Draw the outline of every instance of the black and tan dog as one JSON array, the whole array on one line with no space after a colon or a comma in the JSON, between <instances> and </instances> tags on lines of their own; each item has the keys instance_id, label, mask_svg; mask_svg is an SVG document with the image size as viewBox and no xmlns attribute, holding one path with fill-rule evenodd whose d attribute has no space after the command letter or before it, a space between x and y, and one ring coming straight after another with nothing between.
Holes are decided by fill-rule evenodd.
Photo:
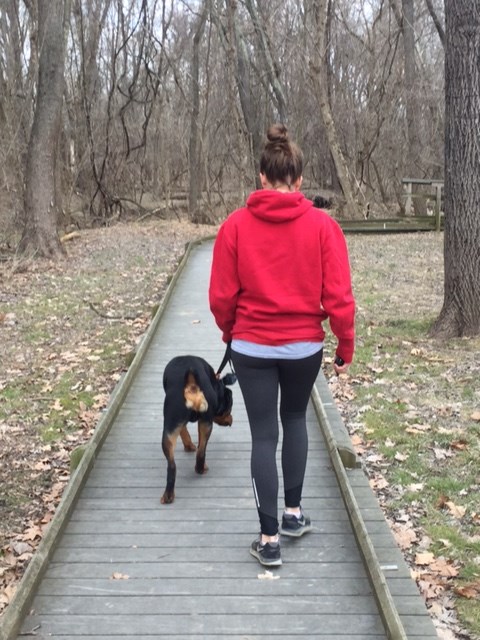
<instances>
[{"instance_id":1,"label":"black and tan dog","mask_svg":"<svg viewBox=\"0 0 480 640\"><path fill-rule=\"evenodd\" d=\"M166 504L174 502L175 492L176 466L174 455L175 447L179 434L186 451L197 451L196 458L195 471L201 475L209 469L205 463L206 447L213 428L213 422L223 426L230 426L232 422L231 410L233 402L232 391L226 386L234 383L237 377L233 374L229 374L219 379L210 365L202 358L190 355L174 357L166 366L163 377L163 384L165 392L164 409L164 426L162 440L162 446L167 462L167 481L165 490L160 502ZM198 422L198 449L193 443L187 428L187 422Z\"/></svg>"}]
</instances>

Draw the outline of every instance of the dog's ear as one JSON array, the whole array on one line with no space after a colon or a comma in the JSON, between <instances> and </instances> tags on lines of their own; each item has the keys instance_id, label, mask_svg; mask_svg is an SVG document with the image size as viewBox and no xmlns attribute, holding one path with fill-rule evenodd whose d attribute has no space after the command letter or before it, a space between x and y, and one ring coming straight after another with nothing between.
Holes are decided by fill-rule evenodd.
<instances>
[{"instance_id":1,"label":"dog's ear","mask_svg":"<svg viewBox=\"0 0 480 640\"><path fill-rule=\"evenodd\" d=\"M235 373L232 372L227 374L221 378L221 380L224 384L229 386L233 385L237 381L237 377Z\"/></svg>"}]
</instances>

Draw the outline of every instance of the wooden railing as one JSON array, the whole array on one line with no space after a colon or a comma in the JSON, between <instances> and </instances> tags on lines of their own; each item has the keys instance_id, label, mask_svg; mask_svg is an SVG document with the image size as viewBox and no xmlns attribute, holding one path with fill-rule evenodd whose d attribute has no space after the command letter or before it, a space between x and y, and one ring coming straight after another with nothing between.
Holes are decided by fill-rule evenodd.
<instances>
[{"instance_id":1,"label":"wooden railing","mask_svg":"<svg viewBox=\"0 0 480 640\"><path fill-rule=\"evenodd\" d=\"M412 215L413 202L414 198L421 198L427 200L427 204L433 201L433 213L435 220L435 229L439 231L441 228L441 220L443 212L443 197L444 180L424 179L404 178L402 182L405 192L405 213L407 217ZM414 185L433 187L431 192L414 193Z\"/></svg>"}]
</instances>

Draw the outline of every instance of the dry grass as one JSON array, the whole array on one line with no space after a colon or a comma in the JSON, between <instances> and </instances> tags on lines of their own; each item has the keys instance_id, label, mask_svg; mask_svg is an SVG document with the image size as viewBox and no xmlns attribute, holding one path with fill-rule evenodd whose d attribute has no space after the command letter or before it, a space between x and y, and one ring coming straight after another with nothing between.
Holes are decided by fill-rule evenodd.
<instances>
[{"instance_id":1,"label":"dry grass","mask_svg":"<svg viewBox=\"0 0 480 640\"><path fill-rule=\"evenodd\" d=\"M480 457L480 365L478 358L480 339L455 339L445 342L429 338L428 332L443 303L443 234L428 233L387 236L348 236L357 306L357 346L356 359L348 379L332 381L332 387L351 435L398 541L410 563L442 637L472 638L480 636L480 506L478 461Z\"/></svg>"}]
</instances>

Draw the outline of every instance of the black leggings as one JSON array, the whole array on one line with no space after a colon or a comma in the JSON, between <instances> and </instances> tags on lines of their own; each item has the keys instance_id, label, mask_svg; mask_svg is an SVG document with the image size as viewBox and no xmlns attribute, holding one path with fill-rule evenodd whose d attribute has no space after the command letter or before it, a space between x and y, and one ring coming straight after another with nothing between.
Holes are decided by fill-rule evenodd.
<instances>
[{"instance_id":1,"label":"black leggings","mask_svg":"<svg viewBox=\"0 0 480 640\"><path fill-rule=\"evenodd\" d=\"M244 400L249 421L252 439L251 466L252 481L260 522L261 532L266 535L275 535L278 531L278 520L277 516L279 483L276 461L276 452L279 435L278 410L278 397L280 388L280 417L283 429L282 464L285 503L285 507L296 507L300 506L308 449L308 439L306 425L306 411L312 388L321 366L323 350L307 358L294 360L250 357L232 351L232 359Z\"/></svg>"}]
</instances>

